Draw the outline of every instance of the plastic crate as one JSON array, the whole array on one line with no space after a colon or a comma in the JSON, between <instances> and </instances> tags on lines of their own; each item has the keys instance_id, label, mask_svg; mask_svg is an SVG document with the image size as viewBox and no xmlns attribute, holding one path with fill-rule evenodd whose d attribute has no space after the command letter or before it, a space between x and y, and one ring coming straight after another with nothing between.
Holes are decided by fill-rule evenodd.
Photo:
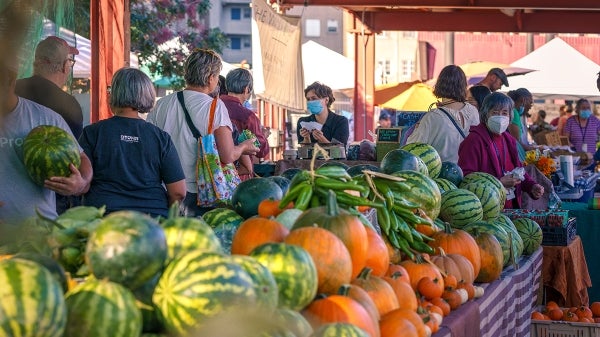
<instances>
[{"instance_id":1,"label":"plastic crate","mask_svg":"<svg viewBox=\"0 0 600 337\"><path fill-rule=\"evenodd\" d=\"M576 235L576 218L570 218L565 227L545 226L539 226L542 230L543 235L542 246L567 246L572 242Z\"/></svg>"},{"instance_id":2,"label":"plastic crate","mask_svg":"<svg viewBox=\"0 0 600 337\"><path fill-rule=\"evenodd\" d=\"M600 324L590 323L579 323L560 321L531 320L531 337L600 337Z\"/></svg>"}]
</instances>

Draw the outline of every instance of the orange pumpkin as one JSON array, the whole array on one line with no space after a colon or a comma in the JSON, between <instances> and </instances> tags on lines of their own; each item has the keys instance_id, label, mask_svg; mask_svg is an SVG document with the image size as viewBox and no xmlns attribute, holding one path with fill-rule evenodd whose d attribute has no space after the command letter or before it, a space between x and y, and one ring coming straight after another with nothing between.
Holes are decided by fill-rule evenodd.
<instances>
[{"instance_id":1,"label":"orange pumpkin","mask_svg":"<svg viewBox=\"0 0 600 337\"><path fill-rule=\"evenodd\" d=\"M403 258L402 253L400 250L392 245L387 238L387 237L383 236L383 239L386 245L387 251L388 249L388 254L390 263L396 264L401 262Z\"/></svg>"},{"instance_id":2,"label":"orange pumpkin","mask_svg":"<svg viewBox=\"0 0 600 337\"><path fill-rule=\"evenodd\" d=\"M273 220L259 217L253 217L243 221L235 234L232 241L231 254L247 255L256 247L265 243L279 242L283 242L289 231L285 226L278 222Z\"/></svg>"},{"instance_id":3,"label":"orange pumpkin","mask_svg":"<svg viewBox=\"0 0 600 337\"><path fill-rule=\"evenodd\" d=\"M375 304L380 314L383 315L391 311L399 308L398 300L391 286L382 278L371 274L371 268L365 267L361 272L357 278L351 281L351 284L356 285L360 287L367 292Z\"/></svg>"},{"instance_id":4,"label":"orange pumpkin","mask_svg":"<svg viewBox=\"0 0 600 337\"><path fill-rule=\"evenodd\" d=\"M396 337L400 336L405 337L419 337L417 329L413 323L408 319L404 318L392 319L394 318L389 318L384 320L382 319L379 323L381 333L381 337Z\"/></svg>"},{"instance_id":5,"label":"orange pumpkin","mask_svg":"<svg viewBox=\"0 0 600 337\"><path fill-rule=\"evenodd\" d=\"M438 268L434 265L427 261L420 255L418 255L415 261L411 260L406 260L401 262L400 265L406 269L409 275L411 286L416 292L417 286L421 278L425 277L429 277L433 280L434 279L442 280L442 282L438 283L442 290L444 289L443 283L442 276Z\"/></svg>"},{"instance_id":6,"label":"orange pumpkin","mask_svg":"<svg viewBox=\"0 0 600 337\"><path fill-rule=\"evenodd\" d=\"M445 223L445 227L443 231L436 232L432 236L433 240L428 243L433 249L441 247L448 254L460 254L467 258L472 263L474 271L474 275L478 275L481 265L481 259L479 249L475 240L470 234L463 230L459 229L453 229L449 223Z\"/></svg>"},{"instance_id":7,"label":"orange pumpkin","mask_svg":"<svg viewBox=\"0 0 600 337\"><path fill-rule=\"evenodd\" d=\"M367 257L365 266L371 268L372 270L371 274L377 276L384 276L389 266L390 260L387 247L381 236L373 229L369 227L365 227L367 234L368 246Z\"/></svg>"},{"instance_id":8,"label":"orange pumpkin","mask_svg":"<svg viewBox=\"0 0 600 337\"><path fill-rule=\"evenodd\" d=\"M476 282L483 283L489 283L499 278L502 271L504 263L502 247L494 235L486 232L480 232L476 227L472 233L472 235L480 249L481 268L475 280Z\"/></svg>"},{"instance_id":9,"label":"orange pumpkin","mask_svg":"<svg viewBox=\"0 0 600 337\"><path fill-rule=\"evenodd\" d=\"M284 240L285 243L299 246L305 249L311 256L315 264L317 270L318 282L318 293L335 294L342 284L349 283L351 279L352 267L352 263L350 255L347 249L341 240L333 233L325 229L317 227L303 227L291 231Z\"/></svg>"},{"instance_id":10,"label":"orange pumpkin","mask_svg":"<svg viewBox=\"0 0 600 337\"><path fill-rule=\"evenodd\" d=\"M406 269L402 266L398 264L390 264L387 271L386 272L385 276L390 277L396 278L406 282L410 284L410 278Z\"/></svg>"},{"instance_id":11,"label":"orange pumpkin","mask_svg":"<svg viewBox=\"0 0 600 337\"><path fill-rule=\"evenodd\" d=\"M336 295L332 295L324 298L317 299L312 302L302 311L302 315L309 321L315 330L322 325L330 323L348 323L353 324L367 332L371 336L380 336L377 324L363 306L354 300L346 296Z\"/></svg>"},{"instance_id":12,"label":"orange pumpkin","mask_svg":"<svg viewBox=\"0 0 600 337\"><path fill-rule=\"evenodd\" d=\"M385 281L391 286L398 300L399 308L413 310L415 312L418 306L418 302L415 291L411 287L409 282L407 282L399 277L398 274L393 274L397 276L393 276L389 277L384 275L383 280Z\"/></svg>"},{"instance_id":13,"label":"orange pumpkin","mask_svg":"<svg viewBox=\"0 0 600 337\"><path fill-rule=\"evenodd\" d=\"M364 307L373 319L377 323L381 317L377 308L375 304L371 298L365 290L360 287L356 285L349 284L345 284L340 287L338 291L338 295L346 296L351 298L356 301Z\"/></svg>"},{"instance_id":14,"label":"orange pumpkin","mask_svg":"<svg viewBox=\"0 0 600 337\"><path fill-rule=\"evenodd\" d=\"M261 201L258 205L258 216L266 218L275 217L280 214L285 210L293 207L293 203L288 204L285 208L279 208L280 201L272 198L268 198Z\"/></svg>"},{"instance_id":15,"label":"orange pumpkin","mask_svg":"<svg viewBox=\"0 0 600 337\"><path fill-rule=\"evenodd\" d=\"M367 259L368 241L366 229L358 217L351 214L347 211L339 208L336 199L335 194L331 193L328 197L327 202L327 206L322 206L310 208L303 212L297 219L292 228L293 229L304 227L311 227L315 225L330 231L340 238L348 250L351 257L353 266L352 271L352 277L356 277L364 267Z\"/></svg>"},{"instance_id":16,"label":"orange pumpkin","mask_svg":"<svg viewBox=\"0 0 600 337\"><path fill-rule=\"evenodd\" d=\"M443 278L437 279L432 279L428 276L426 276L421 278L417 284L417 292L424 297L429 300L436 297L441 297L442 293L445 286ZM440 283L442 285L440 288Z\"/></svg>"},{"instance_id":17,"label":"orange pumpkin","mask_svg":"<svg viewBox=\"0 0 600 337\"><path fill-rule=\"evenodd\" d=\"M438 247L439 255L435 255L431 256L431 260L434 264L440 268L440 270L446 274L450 274L455 276L458 282L467 282L471 283L474 282L475 277L473 265L467 258L460 254L446 254L445 249L440 247Z\"/></svg>"},{"instance_id":18,"label":"orange pumpkin","mask_svg":"<svg viewBox=\"0 0 600 337\"><path fill-rule=\"evenodd\" d=\"M416 329L417 333L417 336L422 337L427 337L427 331L424 323L421 317L417 313L417 312L413 310L403 309L396 309L383 316L381 320L383 322L390 320L395 321L403 320L404 319L410 321ZM406 336L402 333L396 336Z\"/></svg>"}]
</instances>

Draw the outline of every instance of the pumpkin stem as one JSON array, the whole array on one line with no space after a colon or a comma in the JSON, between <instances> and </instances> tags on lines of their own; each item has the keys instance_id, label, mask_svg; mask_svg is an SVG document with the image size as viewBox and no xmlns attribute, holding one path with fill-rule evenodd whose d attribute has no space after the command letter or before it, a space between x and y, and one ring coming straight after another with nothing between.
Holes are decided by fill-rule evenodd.
<instances>
[{"instance_id":1,"label":"pumpkin stem","mask_svg":"<svg viewBox=\"0 0 600 337\"><path fill-rule=\"evenodd\" d=\"M448 234L452 234L453 232L453 228L452 228L450 223L448 222L444 222L444 232Z\"/></svg>"},{"instance_id":2,"label":"pumpkin stem","mask_svg":"<svg viewBox=\"0 0 600 337\"><path fill-rule=\"evenodd\" d=\"M352 285L346 284L342 284L338 290L337 294L343 296L348 296L351 286Z\"/></svg>"},{"instance_id":3,"label":"pumpkin stem","mask_svg":"<svg viewBox=\"0 0 600 337\"><path fill-rule=\"evenodd\" d=\"M364 267L359 274L358 273L357 279L367 280L369 279L372 272L372 269L369 267Z\"/></svg>"},{"instance_id":4,"label":"pumpkin stem","mask_svg":"<svg viewBox=\"0 0 600 337\"><path fill-rule=\"evenodd\" d=\"M334 191L332 190L328 190L327 207L327 215L334 217L334 216L338 216L340 213L339 207L337 201L336 195Z\"/></svg>"}]
</instances>

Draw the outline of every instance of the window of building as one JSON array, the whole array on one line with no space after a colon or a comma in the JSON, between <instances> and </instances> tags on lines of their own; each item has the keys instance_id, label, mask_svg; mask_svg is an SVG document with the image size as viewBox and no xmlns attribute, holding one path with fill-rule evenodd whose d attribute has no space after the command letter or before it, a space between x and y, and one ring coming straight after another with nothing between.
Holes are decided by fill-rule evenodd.
<instances>
[{"instance_id":1,"label":"window of building","mask_svg":"<svg viewBox=\"0 0 600 337\"><path fill-rule=\"evenodd\" d=\"M252 13L251 9L252 8L247 7L243 8L243 18L247 19L251 18Z\"/></svg>"},{"instance_id":2,"label":"window of building","mask_svg":"<svg viewBox=\"0 0 600 337\"><path fill-rule=\"evenodd\" d=\"M230 40L230 48L234 50L240 50L241 48L241 38L237 37L231 37Z\"/></svg>"},{"instance_id":3,"label":"window of building","mask_svg":"<svg viewBox=\"0 0 600 337\"><path fill-rule=\"evenodd\" d=\"M385 74L389 76L391 73L391 64L390 60L385 60L385 69L384 67Z\"/></svg>"},{"instance_id":4,"label":"window of building","mask_svg":"<svg viewBox=\"0 0 600 337\"><path fill-rule=\"evenodd\" d=\"M243 48L251 48L251 38L249 37L244 37L242 40L243 44Z\"/></svg>"},{"instance_id":5,"label":"window of building","mask_svg":"<svg viewBox=\"0 0 600 337\"><path fill-rule=\"evenodd\" d=\"M241 20L241 8L231 8L231 20Z\"/></svg>"},{"instance_id":6,"label":"window of building","mask_svg":"<svg viewBox=\"0 0 600 337\"><path fill-rule=\"evenodd\" d=\"M417 37L417 32L415 31L403 31L402 34L403 38L408 39L416 39Z\"/></svg>"},{"instance_id":7,"label":"window of building","mask_svg":"<svg viewBox=\"0 0 600 337\"><path fill-rule=\"evenodd\" d=\"M402 77L406 79L410 79L412 75L415 71L415 67L414 60L402 60L402 70L401 68L402 73Z\"/></svg>"},{"instance_id":8,"label":"window of building","mask_svg":"<svg viewBox=\"0 0 600 337\"><path fill-rule=\"evenodd\" d=\"M338 21L336 20L327 20L327 32L332 33L336 33L338 30Z\"/></svg>"},{"instance_id":9,"label":"window of building","mask_svg":"<svg viewBox=\"0 0 600 337\"><path fill-rule=\"evenodd\" d=\"M316 19L307 19L305 23L305 36L308 37L320 37L320 20Z\"/></svg>"}]
</instances>

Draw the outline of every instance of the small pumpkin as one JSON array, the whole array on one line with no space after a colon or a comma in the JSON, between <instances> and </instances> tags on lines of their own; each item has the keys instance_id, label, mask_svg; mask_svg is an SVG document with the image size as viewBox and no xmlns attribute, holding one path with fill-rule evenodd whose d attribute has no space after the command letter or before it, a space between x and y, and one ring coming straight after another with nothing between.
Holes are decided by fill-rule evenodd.
<instances>
[{"instance_id":1,"label":"small pumpkin","mask_svg":"<svg viewBox=\"0 0 600 337\"><path fill-rule=\"evenodd\" d=\"M371 336L377 337L380 335L378 331L377 324L363 306L354 300L346 296L338 295L331 295L326 297L317 299L310 303L302 312L303 316L309 321L316 331L321 326L330 323L348 323L353 324L364 330Z\"/></svg>"},{"instance_id":2,"label":"small pumpkin","mask_svg":"<svg viewBox=\"0 0 600 337\"><path fill-rule=\"evenodd\" d=\"M504 265L502 248L499 242L495 236L486 232L481 232L475 227L472 234L480 250L481 264L481 268L475 280L476 282L483 283L489 283L496 280L500 277Z\"/></svg>"},{"instance_id":3,"label":"small pumpkin","mask_svg":"<svg viewBox=\"0 0 600 337\"><path fill-rule=\"evenodd\" d=\"M399 308L398 300L391 286L384 280L380 277L375 276L371 274L371 268L365 267L361 272L358 277L351 281L351 284L359 286L364 289L374 302L381 316L384 315L390 311Z\"/></svg>"},{"instance_id":4,"label":"small pumpkin","mask_svg":"<svg viewBox=\"0 0 600 337\"><path fill-rule=\"evenodd\" d=\"M400 336L405 337L420 337L417 329L410 319L406 318L400 318L390 315L384 319L383 316L379 323L381 333L381 337L396 337Z\"/></svg>"},{"instance_id":5,"label":"small pumpkin","mask_svg":"<svg viewBox=\"0 0 600 337\"><path fill-rule=\"evenodd\" d=\"M412 260L406 260L401 262L400 265L406 269L409 275L411 286L416 292L417 286L421 278L425 277L429 277L433 280L434 279L442 280L442 282L438 283L443 291L444 287L442 277L442 276L437 266L428 261L421 255L417 255L414 261Z\"/></svg>"},{"instance_id":6,"label":"small pumpkin","mask_svg":"<svg viewBox=\"0 0 600 337\"><path fill-rule=\"evenodd\" d=\"M410 284L410 278L406 269L402 266L398 264L390 264L387 271L386 272L385 276L390 277L396 278L406 282Z\"/></svg>"},{"instance_id":7,"label":"small pumpkin","mask_svg":"<svg viewBox=\"0 0 600 337\"><path fill-rule=\"evenodd\" d=\"M410 285L410 283L401 278L400 273L394 273L391 277L385 276L383 278L392 288L398 300L399 308L412 310L416 311L418 307L418 301L415 292Z\"/></svg>"},{"instance_id":8,"label":"small pumpkin","mask_svg":"<svg viewBox=\"0 0 600 337\"><path fill-rule=\"evenodd\" d=\"M478 275L481 265L481 259L479 249L475 240L469 233L464 230L452 228L449 223L444 223L444 230L437 232L432 235L433 240L428 243L432 248L436 249L441 247L448 254L459 254L464 256L472 263L474 271L474 275Z\"/></svg>"},{"instance_id":9,"label":"small pumpkin","mask_svg":"<svg viewBox=\"0 0 600 337\"><path fill-rule=\"evenodd\" d=\"M273 243L282 242L289 233L289 230L279 222L269 219L257 217L252 217L241 223L233 238L231 248L231 254L249 255L250 252L255 248L265 243Z\"/></svg>"},{"instance_id":10,"label":"small pumpkin","mask_svg":"<svg viewBox=\"0 0 600 337\"><path fill-rule=\"evenodd\" d=\"M351 214L347 211L339 208L336 198L335 193L331 192L328 196L326 206L313 207L308 209L301 214L293 225L292 230L303 227L311 227L315 225L330 231L340 238L348 250L351 257L353 266L352 271L352 277L356 277L365 266L367 258L368 242L367 233L365 227L359 219L359 218Z\"/></svg>"},{"instance_id":11,"label":"small pumpkin","mask_svg":"<svg viewBox=\"0 0 600 337\"><path fill-rule=\"evenodd\" d=\"M265 218L275 217L282 213L285 209L289 209L293 207L292 203L285 207L283 209L279 207L280 200L272 198L268 198L261 201L258 205L258 216Z\"/></svg>"},{"instance_id":12,"label":"small pumpkin","mask_svg":"<svg viewBox=\"0 0 600 337\"><path fill-rule=\"evenodd\" d=\"M434 264L440 268L440 270L446 274L454 275L458 282L474 282L475 277L473 265L466 257L460 254L446 254L445 249L438 246L439 255L432 255L430 259Z\"/></svg>"},{"instance_id":13,"label":"small pumpkin","mask_svg":"<svg viewBox=\"0 0 600 337\"><path fill-rule=\"evenodd\" d=\"M382 237L373 229L369 227L365 227L367 233L368 245L367 257L365 266L371 268L372 271L371 274L377 276L381 276L385 275L390 263L390 259L386 245Z\"/></svg>"},{"instance_id":14,"label":"small pumpkin","mask_svg":"<svg viewBox=\"0 0 600 337\"><path fill-rule=\"evenodd\" d=\"M345 284L340 287L338 291L338 295L346 296L351 298L356 301L364 307L373 319L374 322L378 322L381 317L378 310L376 305L372 299L366 291L360 287L356 285L349 284Z\"/></svg>"},{"instance_id":15,"label":"small pumpkin","mask_svg":"<svg viewBox=\"0 0 600 337\"><path fill-rule=\"evenodd\" d=\"M382 321L389 320L398 320L405 319L411 322L415 327L417 331L417 335L420 337L428 337L427 331L424 323L422 319L419 315L415 310L403 309L397 309L388 313L382 317ZM402 333L397 336L404 336Z\"/></svg>"}]
</instances>

